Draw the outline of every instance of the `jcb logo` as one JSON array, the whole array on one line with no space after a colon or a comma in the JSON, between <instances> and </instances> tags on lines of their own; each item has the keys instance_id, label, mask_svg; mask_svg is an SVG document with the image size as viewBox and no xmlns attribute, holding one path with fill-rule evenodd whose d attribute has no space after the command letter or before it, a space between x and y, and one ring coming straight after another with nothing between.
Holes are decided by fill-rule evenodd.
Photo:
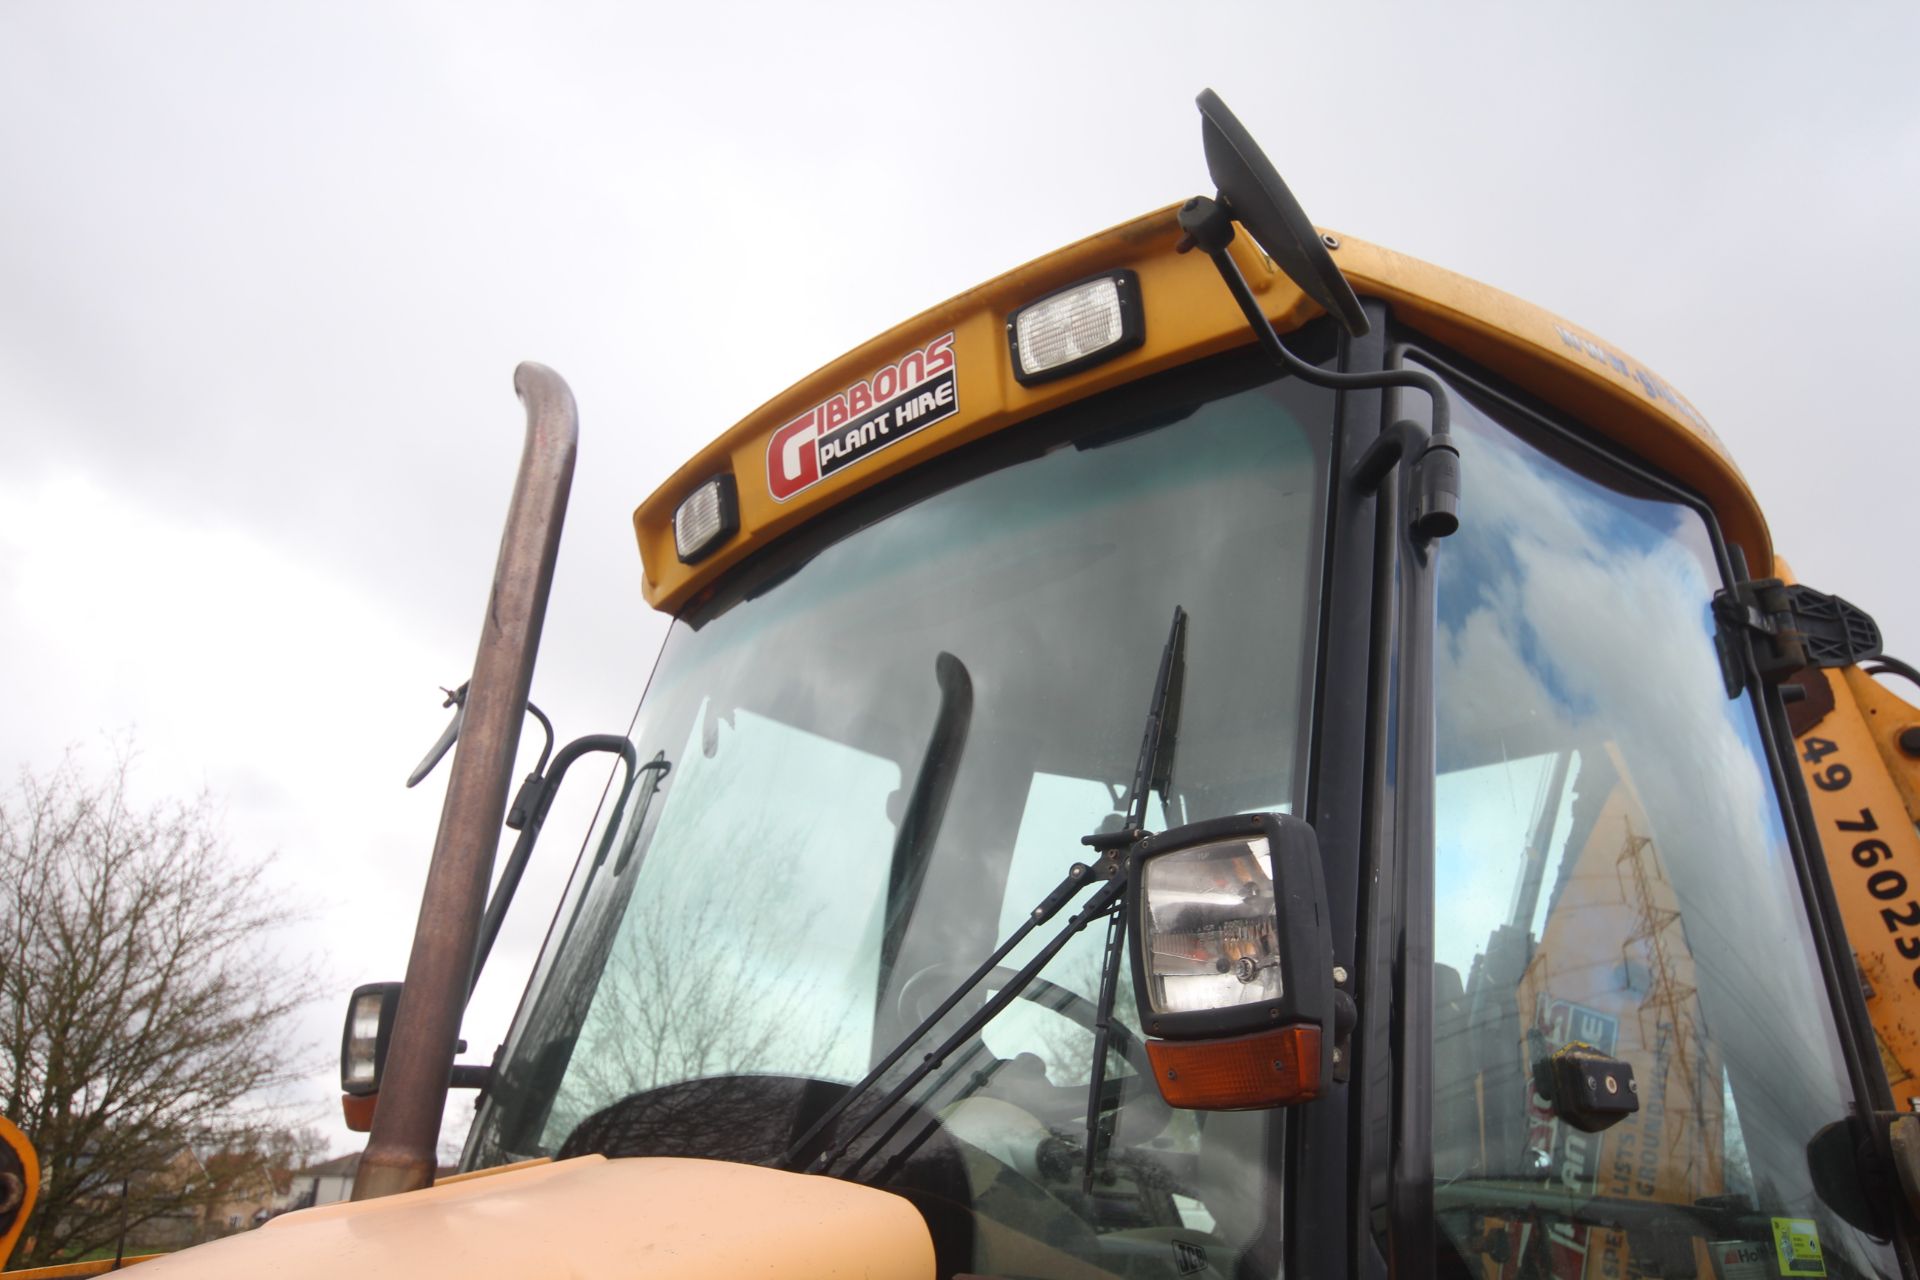
<instances>
[{"instance_id":1,"label":"jcb logo","mask_svg":"<svg viewBox=\"0 0 1920 1280\"><path fill-rule=\"evenodd\" d=\"M1182 1275L1191 1275L1206 1269L1207 1261L1205 1250L1199 1245L1176 1240L1171 1242L1178 1271Z\"/></svg>"}]
</instances>

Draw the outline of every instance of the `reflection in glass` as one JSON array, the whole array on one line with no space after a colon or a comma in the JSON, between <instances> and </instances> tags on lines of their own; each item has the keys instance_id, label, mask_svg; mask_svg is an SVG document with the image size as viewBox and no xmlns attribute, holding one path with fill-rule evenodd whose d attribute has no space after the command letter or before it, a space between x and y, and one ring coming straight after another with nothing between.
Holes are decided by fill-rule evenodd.
<instances>
[{"instance_id":1,"label":"reflection in glass","mask_svg":"<svg viewBox=\"0 0 1920 1280\"><path fill-rule=\"evenodd\" d=\"M1773 1247L1775 1221L1803 1221L1819 1236L1831 1274L1872 1273L1893 1261L1817 1195L1809 1172L1807 1143L1850 1110L1846 1079L1751 703L1726 699L1713 646L1708 604L1720 581L1707 526L1692 509L1526 423L1520 415L1470 398L1456 406L1472 511L1438 558L1436 866L1436 1172L1443 1233L1482 1277L1714 1274L1722 1252ZM1575 1040L1632 1064L1640 1111L1597 1135L1572 1129L1534 1089L1532 1064Z\"/></svg>"}]
</instances>

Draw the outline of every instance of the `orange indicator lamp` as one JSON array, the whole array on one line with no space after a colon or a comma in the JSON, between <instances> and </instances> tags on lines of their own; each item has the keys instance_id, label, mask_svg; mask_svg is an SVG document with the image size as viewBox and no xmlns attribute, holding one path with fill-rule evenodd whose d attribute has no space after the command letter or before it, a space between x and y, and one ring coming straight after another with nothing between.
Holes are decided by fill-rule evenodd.
<instances>
[{"instance_id":1,"label":"orange indicator lamp","mask_svg":"<svg viewBox=\"0 0 1920 1280\"><path fill-rule=\"evenodd\" d=\"M1321 1031L1317 1026L1299 1025L1220 1039L1196 1041L1148 1041L1145 1047L1163 1098L1172 1106L1202 1110L1247 1110L1291 1105L1318 1097L1321 1086Z\"/></svg>"}]
</instances>

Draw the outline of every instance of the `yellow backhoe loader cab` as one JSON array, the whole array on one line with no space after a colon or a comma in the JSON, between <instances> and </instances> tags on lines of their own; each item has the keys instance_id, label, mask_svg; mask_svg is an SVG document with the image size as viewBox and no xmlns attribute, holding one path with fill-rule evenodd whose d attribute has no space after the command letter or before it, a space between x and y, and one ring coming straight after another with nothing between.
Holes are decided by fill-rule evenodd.
<instances>
[{"instance_id":1,"label":"yellow backhoe loader cab","mask_svg":"<svg viewBox=\"0 0 1920 1280\"><path fill-rule=\"evenodd\" d=\"M1890 1087L1839 904L1863 892L1897 915L1920 876L1911 816L1892 792L1830 821L1874 822L1860 888L1827 874L1820 821L1799 776L1790 693L1873 654L1869 624L1841 602L1780 584L1764 518L1718 438L1668 382L1590 333L1468 280L1309 224L1226 108L1203 94L1204 139L1218 192L1097 234L918 316L813 374L704 448L634 512L648 599L676 619L521 1007L483 1084L460 1183L286 1217L260 1232L154 1265L161 1274L326 1273L652 1275L704 1270L1019 1276L1845 1276L1911 1274ZM349 1089L375 1111L373 1156L419 1104L393 1083L425 995L420 945L398 1009L376 990L348 1025ZM1897 774L1863 728L1850 778ZM1872 1000L1913 991L1913 961L1881 968Z\"/></svg>"}]
</instances>

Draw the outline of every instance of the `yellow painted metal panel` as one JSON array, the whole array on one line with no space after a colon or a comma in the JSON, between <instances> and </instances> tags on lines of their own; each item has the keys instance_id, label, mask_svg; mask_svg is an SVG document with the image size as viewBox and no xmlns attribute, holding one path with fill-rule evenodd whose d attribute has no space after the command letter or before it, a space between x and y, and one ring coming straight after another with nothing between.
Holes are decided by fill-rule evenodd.
<instances>
[{"instance_id":1,"label":"yellow painted metal panel","mask_svg":"<svg viewBox=\"0 0 1920 1280\"><path fill-rule=\"evenodd\" d=\"M1910 819L1920 824L1920 760L1901 746L1902 735L1920 732L1920 709L1900 698L1885 683L1857 667L1849 667L1844 672L1847 688L1862 715L1881 760L1902 800Z\"/></svg>"},{"instance_id":2,"label":"yellow painted metal panel","mask_svg":"<svg viewBox=\"0 0 1920 1280\"><path fill-rule=\"evenodd\" d=\"M639 507L633 518L645 568L645 597L658 608L675 611L732 564L837 503L919 463L1046 411L1139 377L1244 344L1252 338L1235 305L1204 255L1174 253L1179 233L1170 209L1117 227L1012 272L912 319L817 371L763 406L696 455ZM809 410L951 332L958 377L958 412L934 426L919 430L783 502L774 499L768 483L768 444L775 432ZM1147 309L1145 344L1134 351L1072 377L1024 388L1013 377L1004 328L1011 311L1082 277L1123 267L1137 272ZM696 566L681 565L675 552L671 525L673 509L706 479L727 471L737 478L742 532ZM1291 330L1315 313L1314 304L1250 253L1240 259L1279 327Z\"/></svg>"},{"instance_id":3,"label":"yellow painted metal panel","mask_svg":"<svg viewBox=\"0 0 1920 1280\"><path fill-rule=\"evenodd\" d=\"M1410 257L1360 241L1343 239L1334 257L1360 294L1388 300L1401 320L1508 379L1699 492L1714 507L1727 537L1743 549L1753 574L1770 576L1773 554L1769 530L1746 481L1716 433L1688 401L1651 370L1576 325L1503 292Z\"/></svg>"},{"instance_id":4,"label":"yellow painted metal panel","mask_svg":"<svg viewBox=\"0 0 1920 1280\"><path fill-rule=\"evenodd\" d=\"M648 601L659 609L678 611L731 566L823 511L901 471L1038 414L1137 378L1253 341L1244 320L1204 255L1174 253L1179 231L1172 206L1083 240L975 288L887 332L808 376L731 428L686 463L633 513ZM1409 325L1501 374L1696 489L1715 506L1729 538L1744 549L1755 573L1767 573L1773 556L1766 526L1745 481L1704 419L1660 378L1574 325L1489 287L1360 241L1342 239L1335 256L1361 295L1386 299ZM958 411L933 426L918 430L781 502L768 491L768 448L776 432L813 408L950 332L958 366ZM1030 389L1013 379L1005 334L1006 318L1019 307L1081 277L1124 268L1139 273L1147 339L1140 348L1084 372ZM741 531L697 566L681 565L674 550L671 513L700 484L722 472L735 476L740 502ZM1288 333L1319 310L1241 238L1234 253L1278 330Z\"/></svg>"},{"instance_id":5,"label":"yellow painted metal panel","mask_svg":"<svg viewBox=\"0 0 1920 1280\"><path fill-rule=\"evenodd\" d=\"M716 1161L587 1157L524 1167L375 1200L334 1204L280 1216L261 1228L151 1262L144 1274L156 1280L187 1276L200 1280L359 1278L446 1276L470 1280L666 1280L670 1278L753 1276L762 1280L798 1280L802 1277L859 1277L874 1280L932 1280L935 1259L925 1223L910 1203L890 1193L833 1179Z\"/></svg>"},{"instance_id":6,"label":"yellow painted metal panel","mask_svg":"<svg viewBox=\"0 0 1920 1280\"><path fill-rule=\"evenodd\" d=\"M439 1186L491 1177L512 1171L544 1165L551 1163L551 1157L542 1156L507 1164L479 1168L435 1178L435 1185Z\"/></svg>"},{"instance_id":7,"label":"yellow painted metal panel","mask_svg":"<svg viewBox=\"0 0 1920 1280\"><path fill-rule=\"evenodd\" d=\"M1833 707L1796 738L1798 755L1847 936L1868 990L1866 1002L1897 1106L1911 1110L1920 1099L1920 835L1896 780L1886 767L1856 692L1877 693L1899 703L1873 685L1873 678L1856 669L1808 672L1803 679L1824 681L1833 694ZM1852 686L1857 679L1869 687L1857 692Z\"/></svg>"},{"instance_id":8,"label":"yellow painted metal panel","mask_svg":"<svg viewBox=\"0 0 1920 1280\"><path fill-rule=\"evenodd\" d=\"M0 1273L7 1280L80 1280L121 1270L165 1256L160 1254L142 1254L124 1257L117 1268L113 1258Z\"/></svg>"}]
</instances>

